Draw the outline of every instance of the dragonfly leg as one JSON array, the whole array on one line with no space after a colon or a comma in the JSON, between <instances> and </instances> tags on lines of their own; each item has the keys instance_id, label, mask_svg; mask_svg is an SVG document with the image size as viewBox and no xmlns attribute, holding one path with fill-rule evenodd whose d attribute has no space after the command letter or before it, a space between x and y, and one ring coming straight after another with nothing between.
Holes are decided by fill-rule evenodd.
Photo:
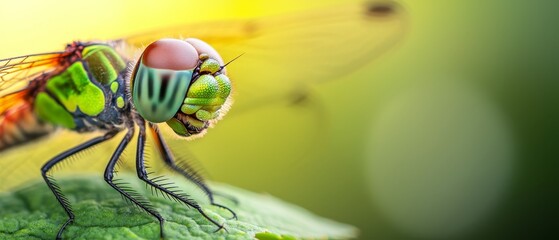
<instances>
[{"instance_id":1,"label":"dragonfly leg","mask_svg":"<svg viewBox=\"0 0 559 240\"><path fill-rule=\"evenodd\" d=\"M163 228L164 220L162 216L156 211L154 209L148 201L142 198L142 196L134 192L129 188L120 186L120 184L114 180L115 167L121 155L132 138L134 134L134 129L132 126L128 131L125 136L121 141L112 156L105 170L104 177L106 182L123 196L125 197L140 208L156 218L159 222L160 228L160 238L163 239L164 237Z\"/></svg>"},{"instance_id":2,"label":"dragonfly leg","mask_svg":"<svg viewBox=\"0 0 559 240\"><path fill-rule=\"evenodd\" d=\"M179 173L193 183L199 187L208 197L210 201L210 204L224 209L228 211L232 214L232 219L237 219L236 213L228 207L215 203L214 199L214 195L220 195L231 200L236 204L239 202L233 197L223 194L213 192L204 182L202 178L192 170L189 166L183 167L177 165L172 153L167 145L164 140L156 125L152 124L148 124L154 133L154 137L157 144L156 144L162 156L165 163L173 170Z\"/></svg>"},{"instance_id":3,"label":"dragonfly leg","mask_svg":"<svg viewBox=\"0 0 559 240\"><path fill-rule=\"evenodd\" d=\"M67 214L68 218L58 231L56 239L61 239L63 232L67 226L74 221L75 216L72 210L70 203L66 197L62 193L61 189L52 176L48 173L50 169L59 163L67 159L71 156L77 153L93 146L100 143L110 139L116 135L117 131L111 131L102 136L94 138L73 148L62 153L56 156L43 165L41 169L42 175L46 183L55 196L57 200Z\"/></svg>"},{"instance_id":4,"label":"dragonfly leg","mask_svg":"<svg viewBox=\"0 0 559 240\"><path fill-rule=\"evenodd\" d=\"M152 178L150 179L146 170L145 163L144 154L144 150L146 138L146 134L145 123L141 122L139 125L140 133L139 131L138 139L136 159L136 166L138 177L145 182L157 190L161 191L165 195L172 198L177 200L195 209L205 218L212 223L217 226L216 232L222 229L226 230L223 224L220 224L208 216L198 204L194 200L190 199L186 193L175 190L173 190L174 186L168 187L172 183L167 182L165 178L159 177Z\"/></svg>"}]
</instances>

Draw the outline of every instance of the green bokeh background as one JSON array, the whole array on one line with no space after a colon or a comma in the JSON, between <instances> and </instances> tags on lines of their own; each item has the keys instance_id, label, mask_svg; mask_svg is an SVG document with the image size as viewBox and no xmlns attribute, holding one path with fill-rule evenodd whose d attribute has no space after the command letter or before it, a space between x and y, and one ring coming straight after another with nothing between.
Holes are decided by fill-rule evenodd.
<instances>
[{"instance_id":1,"label":"green bokeh background","mask_svg":"<svg viewBox=\"0 0 559 240\"><path fill-rule=\"evenodd\" d=\"M522 1L510 0L476 1L408 0L402 2L410 22L406 38L380 58L340 79L312 87L311 103L316 108L292 107L276 104L225 119L204 138L187 143L211 179L259 192L266 192L302 206L320 215L357 226L361 231L361 239L536 239L551 233L558 222L557 175L559 168L557 149L559 143L557 134L559 91L557 11L559 4L553 1ZM2 57L47 49L43 46L11 48L12 42L2 39ZM51 44L74 38L57 30ZM140 28L116 24L113 31L132 32ZM271 1L268 8L265 3L257 3L255 9L273 9ZM77 30L79 37L92 38L86 31ZM11 26L12 40L19 33ZM95 29L95 24L85 21L85 25ZM18 41L32 43L26 36ZM102 38L118 34L95 35Z\"/></svg>"}]
</instances>

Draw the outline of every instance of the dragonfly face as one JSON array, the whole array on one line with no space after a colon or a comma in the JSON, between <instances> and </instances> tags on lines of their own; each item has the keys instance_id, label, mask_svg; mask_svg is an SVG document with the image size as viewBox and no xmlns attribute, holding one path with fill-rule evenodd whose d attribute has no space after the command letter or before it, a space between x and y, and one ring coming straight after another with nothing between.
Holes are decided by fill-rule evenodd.
<instances>
[{"instance_id":1,"label":"dragonfly face","mask_svg":"<svg viewBox=\"0 0 559 240\"><path fill-rule=\"evenodd\" d=\"M166 122L177 135L184 136L190 136L203 133L210 125L224 115L230 104L231 83L226 75L223 60L211 46L201 40L195 39L180 40L176 39L162 39L152 43L145 49L132 74L131 81L131 90L133 102L139 114L145 119L153 123Z\"/></svg>"}]
</instances>

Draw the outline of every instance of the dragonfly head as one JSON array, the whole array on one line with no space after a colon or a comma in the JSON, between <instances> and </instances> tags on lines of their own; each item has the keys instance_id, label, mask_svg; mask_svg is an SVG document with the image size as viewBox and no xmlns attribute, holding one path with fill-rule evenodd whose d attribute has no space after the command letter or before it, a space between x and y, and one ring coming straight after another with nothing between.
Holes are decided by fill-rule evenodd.
<instances>
[{"instance_id":1,"label":"dragonfly head","mask_svg":"<svg viewBox=\"0 0 559 240\"><path fill-rule=\"evenodd\" d=\"M230 96L232 85L226 74L223 61L219 54L209 44L197 39L190 38L185 40L171 39L161 39L149 45L144 51L131 76L131 91L133 104L139 115L148 121L155 123L166 122L179 136L193 136L203 132L226 113L232 100Z\"/></svg>"}]
</instances>

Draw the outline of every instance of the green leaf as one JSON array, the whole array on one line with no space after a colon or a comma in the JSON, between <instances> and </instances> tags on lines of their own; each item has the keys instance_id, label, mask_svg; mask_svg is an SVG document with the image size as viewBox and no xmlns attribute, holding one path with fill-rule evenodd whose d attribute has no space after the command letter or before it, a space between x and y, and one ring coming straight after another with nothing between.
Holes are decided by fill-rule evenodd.
<instances>
[{"instance_id":1,"label":"green leaf","mask_svg":"<svg viewBox=\"0 0 559 240\"><path fill-rule=\"evenodd\" d=\"M166 220L164 230L166 239L258 239L262 240L295 239L345 239L355 237L357 230L353 227L316 216L304 209L281 201L269 195L255 193L222 184L211 184L212 188L221 195L216 197L216 201L233 209L238 215L238 220L231 219L231 214L224 209L210 205L205 195L199 190L182 178L170 176L170 180L196 200L210 217L220 223L225 223L226 231L213 232L218 229L195 210L177 202L152 194L145 184L133 176L119 176L127 185L147 198ZM63 237L67 239L159 239L159 225L156 219L123 200L120 195L106 184L101 176L74 176L61 178L57 181L65 195L71 201L77 220L65 230ZM37 182L28 186L6 193L0 194L0 239L54 239L59 228L66 219L66 215L44 182ZM236 203L222 196L232 196L239 202Z\"/></svg>"}]
</instances>

